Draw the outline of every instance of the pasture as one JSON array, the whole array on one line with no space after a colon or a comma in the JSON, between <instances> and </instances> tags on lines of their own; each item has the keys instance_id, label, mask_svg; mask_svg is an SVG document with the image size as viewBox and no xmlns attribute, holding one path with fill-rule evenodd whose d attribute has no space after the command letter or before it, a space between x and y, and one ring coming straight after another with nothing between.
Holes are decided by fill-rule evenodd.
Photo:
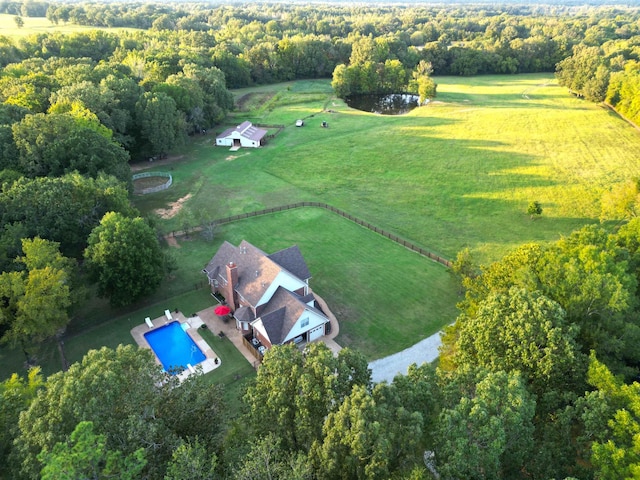
<instances>
[{"instance_id":1,"label":"pasture","mask_svg":"<svg viewBox=\"0 0 640 480\"><path fill-rule=\"evenodd\" d=\"M242 106L218 131L245 120L267 124L283 124L287 127L264 148L235 151L213 146L215 133L197 137L172 159L173 187L164 192L136 198L137 207L149 214L174 202L181 204L174 217L157 220L165 234L195 224L202 218L216 218L301 201L324 201L450 259L461 249L468 246L478 260L485 263L496 259L514 246L530 241L552 241L587 223L598 222L600 196L613 185L640 174L640 134L610 111L570 96L548 75L538 75L438 78L438 99L404 116L388 117L352 110L334 96L327 80L301 81L234 91ZM179 278L197 275L194 252L202 248L200 264L224 238L236 244L244 237L267 252L299 243L313 274L312 285L328 302L344 325L337 342L361 348L371 360L407 347L455 319L456 292L446 270L421 259L402 260L402 269L394 268L394 259L402 257L394 247L382 248L387 241L335 226L330 214L306 210L271 215L222 227L212 247L201 247L200 240L181 243L175 254L189 271L177 272ZM543 216L533 222L525 211L531 200L542 202ZM307 119L303 128L293 126L297 118ZM397 270L405 273L396 278L389 275ZM321 121L329 122L329 128L320 128Z\"/></svg>"},{"instance_id":2,"label":"pasture","mask_svg":"<svg viewBox=\"0 0 640 480\"><path fill-rule=\"evenodd\" d=\"M175 183L166 191L134 198L137 208L153 218L163 234L197 226L204 219L213 219L301 201L321 201L334 206L451 260L461 248L469 247L477 260L486 264L522 242L554 240L585 224L598 222L601 195L616 184L640 175L640 133L609 110L572 97L555 83L551 75L536 75L439 78L437 100L404 116L388 117L352 110L334 96L328 80L309 80L234 91L242 106L224 124L204 135L197 135L165 162L133 165L136 172L148 170L170 171ZM109 331L109 344L127 340L129 324L144 318L149 309L185 304L207 304L201 269L225 239L237 245L243 237L269 253L298 243L313 274L311 285L327 302L342 323L338 343L360 349L371 360L402 350L455 320L458 293L448 270L346 220L320 209L306 208L254 218L219 227L214 241L207 242L196 233L178 239L178 248L168 247L178 266L155 295L125 311L114 311L98 299L70 323L69 360L78 360L87 349L101 344L102 330ZM267 124L285 124L285 129L261 149L242 149L236 152L215 146L215 134L244 120ZM532 222L525 210L531 200L542 202L542 217ZM54 344L41 353L55 365L57 353ZM307 120L303 128L293 126L297 118ZM329 122L329 128L320 128L321 121Z\"/></svg>"},{"instance_id":3,"label":"pasture","mask_svg":"<svg viewBox=\"0 0 640 480\"><path fill-rule=\"evenodd\" d=\"M640 175L640 134L611 111L570 96L550 75L535 75L438 78L438 99L404 116L388 117L353 110L334 97L328 81L306 81L260 87L252 91L252 111L239 111L229 119L230 126L246 119L261 123L287 125L283 132L262 149L233 152L211 146L214 138L198 137L181 153L182 159L174 165L176 185L166 193L140 199L137 203L146 213L192 193L179 215L159 222L164 231L180 230L182 225L203 212L218 217L300 201L324 201L451 259L463 248L468 246L481 262L495 260L511 248L526 241L551 241L585 224L598 221L601 195L612 185ZM531 200L540 201L544 210L541 218L532 222L525 210ZM297 118L308 119L303 129L292 126ZM247 89L235 92L238 99L251 92ZM329 122L329 129L319 128L321 120Z\"/></svg>"}]
</instances>

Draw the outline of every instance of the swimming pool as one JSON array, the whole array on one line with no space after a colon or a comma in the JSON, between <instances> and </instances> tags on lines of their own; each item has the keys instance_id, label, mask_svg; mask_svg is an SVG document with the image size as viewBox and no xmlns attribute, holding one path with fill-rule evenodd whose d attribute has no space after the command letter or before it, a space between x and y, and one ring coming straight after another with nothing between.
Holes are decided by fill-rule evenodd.
<instances>
[{"instance_id":1,"label":"swimming pool","mask_svg":"<svg viewBox=\"0 0 640 480\"><path fill-rule=\"evenodd\" d=\"M187 368L188 364L194 366L206 359L204 354L192 339L183 329L179 322L174 321L155 330L145 333L144 336L166 371L175 374Z\"/></svg>"}]
</instances>

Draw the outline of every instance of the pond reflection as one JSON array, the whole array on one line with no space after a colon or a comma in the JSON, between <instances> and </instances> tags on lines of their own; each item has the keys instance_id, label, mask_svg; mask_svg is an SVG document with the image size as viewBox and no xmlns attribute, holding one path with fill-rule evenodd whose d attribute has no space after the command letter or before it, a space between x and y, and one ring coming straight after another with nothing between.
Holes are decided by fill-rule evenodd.
<instances>
[{"instance_id":1,"label":"pond reflection","mask_svg":"<svg viewBox=\"0 0 640 480\"><path fill-rule=\"evenodd\" d=\"M352 108L373 113L388 115L399 115L407 113L418 106L419 96L411 94L367 94L365 95L354 95L348 96L345 100L348 106Z\"/></svg>"}]
</instances>

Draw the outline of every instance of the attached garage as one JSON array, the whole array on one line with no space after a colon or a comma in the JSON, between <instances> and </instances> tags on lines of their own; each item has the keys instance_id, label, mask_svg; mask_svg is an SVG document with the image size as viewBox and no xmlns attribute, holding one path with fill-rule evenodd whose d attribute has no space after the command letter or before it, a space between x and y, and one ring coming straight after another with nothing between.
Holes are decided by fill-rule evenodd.
<instances>
[{"instance_id":1,"label":"attached garage","mask_svg":"<svg viewBox=\"0 0 640 480\"><path fill-rule=\"evenodd\" d=\"M322 325L314 328L308 331L308 341L310 342L315 340L323 336L324 334L325 326L324 324Z\"/></svg>"}]
</instances>

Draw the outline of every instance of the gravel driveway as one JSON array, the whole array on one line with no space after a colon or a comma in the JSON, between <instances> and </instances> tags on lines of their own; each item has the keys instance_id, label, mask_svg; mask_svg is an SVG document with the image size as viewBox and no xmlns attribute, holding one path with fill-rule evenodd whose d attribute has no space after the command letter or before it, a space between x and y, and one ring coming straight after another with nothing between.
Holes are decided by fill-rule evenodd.
<instances>
[{"instance_id":1,"label":"gravel driveway","mask_svg":"<svg viewBox=\"0 0 640 480\"><path fill-rule=\"evenodd\" d=\"M369 367L372 371L372 382L377 383L384 381L391 382L397 374L406 374L409 366L414 363L420 365L425 362L431 362L438 357L438 349L441 344L441 331L402 351L384 358L373 361L369 363Z\"/></svg>"}]
</instances>

